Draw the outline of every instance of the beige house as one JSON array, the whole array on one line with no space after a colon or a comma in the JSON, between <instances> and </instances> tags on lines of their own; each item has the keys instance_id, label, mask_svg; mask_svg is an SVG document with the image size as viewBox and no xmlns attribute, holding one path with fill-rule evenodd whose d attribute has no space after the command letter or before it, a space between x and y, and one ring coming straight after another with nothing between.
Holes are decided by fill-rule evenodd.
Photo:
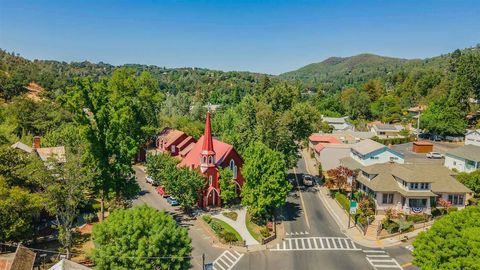
<instances>
[{"instance_id":1,"label":"beige house","mask_svg":"<svg viewBox=\"0 0 480 270\"><path fill-rule=\"evenodd\" d=\"M404 129L404 127L400 125L384 124L375 124L370 127L370 131L380 138L400 138L404 137L399 133Z\"/></svg>"},{"instance_id":2,"label":"beige house","mask_svg":"<svg viewBox=\"0 0 480 270\"><path fill-rule=\"evenodd\" d=\"M436 203L439 198L441 198L452 203L452 205L460 209L464 208L467 202L467 198L472 197L472 191L456 180L451 171L439 164L409 164L385 163L383 164L376 164L369 166L363 166L358 169L357 184L357 188L367 193L373 194L375 198L378 214L383 214L385 210L391 208L406 214L425 213L430 214L432 208Z\"/></svg>"}]
</instances>

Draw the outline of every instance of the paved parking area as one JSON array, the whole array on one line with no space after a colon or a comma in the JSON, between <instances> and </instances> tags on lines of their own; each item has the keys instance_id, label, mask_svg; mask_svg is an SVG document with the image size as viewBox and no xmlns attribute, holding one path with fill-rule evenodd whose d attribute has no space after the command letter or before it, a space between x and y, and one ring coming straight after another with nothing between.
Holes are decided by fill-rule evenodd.
<instances>
[{"instance_id":1,"label":"paved parking area","mask_svg":"<svg viewBox=\"0 0 480 270\"><path fill-rule=\"evenodd\" d=\"M406 143L397 145L393 145L391 148L403 154L405 158L405 162L410 163L434 163L443 164L443 159L428 159L425 153L416 153L412 152L412 148L413 144L412 142ZM463 143L459 143L437 142L433 142L433 151L438 152L444 154L450 150L454 149L463 145Z\"/></svg>"}]
</instances>

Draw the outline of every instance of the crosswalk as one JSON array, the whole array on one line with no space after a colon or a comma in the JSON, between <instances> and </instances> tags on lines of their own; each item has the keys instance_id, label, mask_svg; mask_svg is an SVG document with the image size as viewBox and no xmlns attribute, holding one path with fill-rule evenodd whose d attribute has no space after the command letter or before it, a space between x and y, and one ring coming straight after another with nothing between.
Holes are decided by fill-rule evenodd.
<instances>
[{"instance_id":1,"label":"crosswalk","mask_svg":"<svg viewBox=\"0 0 480 270\"><path fill-rule=\"evenodd\" d=\"M279 243L273 248L269 250L274 251L285 251L308 250L361 250L356 247L354 242L348 238L336 237L299 237L297 238L287 238L281 243Z\"/></svg>"},{"instance_id":2,"label":"crosswalk","mask_svg":"<svg viewBox=\"0 0 480 270\"><path fill-rule=\"evenodd\" d=\"M309 235L309 232L307 231L302 231L298 232L286 232L285 235L288 236L296 236Z\"/></svg>"},{"instance_id":3,"label":"crosswalk","mask_svg":"<svg viewBox=\"0 0 480 270\"><path fill-rule=\"evenodd\" d=\"M367 261L371 264L374 269L399 269L403 270L403 269L396 260L392 258L388 255L386 251L382 250L363 250L363 251L366 255L366 257Z\"/></svg>"},{"instance_id":4,"label":"crosswalk","mask_svg":"<svg viewBox=\"0 0 480 270\"><path fill-rule=\"evenodd\" d=\"M218 258L214 260L213 265L213 269L216 270L229 270L233 268L244 255L236 251L233 251L225 250Z\"/></svg>"}]
</instances>

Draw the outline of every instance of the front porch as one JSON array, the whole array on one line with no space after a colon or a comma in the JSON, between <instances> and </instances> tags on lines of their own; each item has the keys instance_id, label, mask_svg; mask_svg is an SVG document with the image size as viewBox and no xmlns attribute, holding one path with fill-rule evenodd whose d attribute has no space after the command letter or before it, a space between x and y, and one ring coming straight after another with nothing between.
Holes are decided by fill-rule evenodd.
<instances>
[{"instance_id":1,"label":"front porch","mask_svg":"<svg viewBox=\"0 0 480 270\"><path fill-rule=\"evenodd\" d=\"M433 193L426 196L406 196L399 193L388 193L376 192L376 197L375 201L376 205L376 215L384 215L387 209L392 209L396 211L405 215L420 214L426 214L431 215L431 210L437 197Z\"/></svg>"}]
</instances>

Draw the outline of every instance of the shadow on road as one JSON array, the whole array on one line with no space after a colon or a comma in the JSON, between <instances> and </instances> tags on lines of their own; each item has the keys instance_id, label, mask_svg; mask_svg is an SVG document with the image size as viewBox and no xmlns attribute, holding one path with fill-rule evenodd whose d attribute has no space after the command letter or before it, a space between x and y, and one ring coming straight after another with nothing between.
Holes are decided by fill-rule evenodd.
<instances>
[{"instance_id":1,"label":"shadow on road","mask_svg":"<svg viewBox=\"0 0 480 270\"><path fill-rule=\"evenodd\" d=\"M299 204L294 202L291 202L287 201L283 208L283 220L286 221L293 221L300 217L301 208Z\"/></svg>"}]
</instances>

